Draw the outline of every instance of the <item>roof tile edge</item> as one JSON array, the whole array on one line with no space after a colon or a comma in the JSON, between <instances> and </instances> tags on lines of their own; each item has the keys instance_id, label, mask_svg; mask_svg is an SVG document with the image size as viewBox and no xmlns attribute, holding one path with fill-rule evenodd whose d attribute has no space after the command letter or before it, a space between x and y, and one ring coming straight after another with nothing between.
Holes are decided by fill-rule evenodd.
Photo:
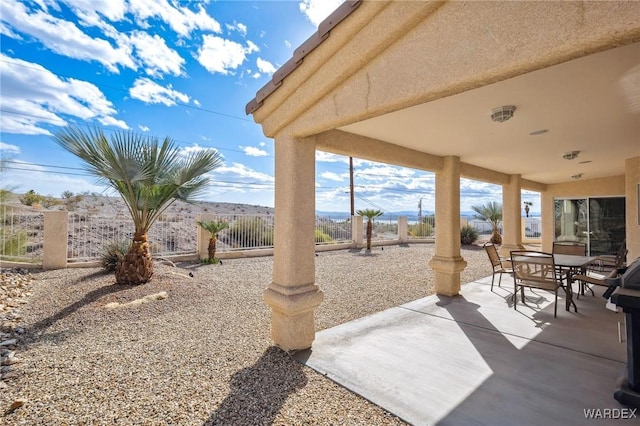
<instances>
[{"instance_id":1,"label":"roof tile edge","mask_svg":"<svg viewBox=\"0 0 640 426\"><path fill-rule=\"evenodd\" d=\"M246 104L245 109L246 116L251 114L261 107L265 99L281 86L283 80L301 64L306 56L329 37L330 31L355 10L362 2L362 0L348 0L342 4L324 20L319 24L318 29L313 35L299 46L294 52L293 57L277 70L274 73L271 80L259 90L254 98Z\"/></svg>"}]
</instances>

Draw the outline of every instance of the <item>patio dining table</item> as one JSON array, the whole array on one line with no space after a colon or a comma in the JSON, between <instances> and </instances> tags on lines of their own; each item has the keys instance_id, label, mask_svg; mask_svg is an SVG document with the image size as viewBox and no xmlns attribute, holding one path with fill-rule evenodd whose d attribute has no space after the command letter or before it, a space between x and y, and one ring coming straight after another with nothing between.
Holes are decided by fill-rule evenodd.
<instances>
[{"instance_id":1,"label":"patio dining table","mask_svg":"<svg viewBox=\"0 0 640 426\"><path fill-rule=\"evenodd\" d=\"M566 275L566 310L569 311L572 304L577 313L577 307L572 296L572 284L571 275L579 271L583 274L587 265L595 261L598 257L594 256L587 256L563 254L553 254L555 267L560 267Z\"/></svg>"},{"instance_id":2,"label":"patio dining table","mask_svg":"<svg viewBox=\"0 0 640 426\"><path fill-rule=\"evenodd\" d=\"M569 312L572 304L576 313L577 311L577 307L572 296L572 283L571 276L578 271L584 272L587 265L595 261L598 257L594 256L571 255L567 254L553 254L554 263L555 267L560 268L563 274L566 278L566 282L565 291L566 295L565 308ZM534 252L529 252L529 254L534 254Z\"/></svg>"}]
</instances>

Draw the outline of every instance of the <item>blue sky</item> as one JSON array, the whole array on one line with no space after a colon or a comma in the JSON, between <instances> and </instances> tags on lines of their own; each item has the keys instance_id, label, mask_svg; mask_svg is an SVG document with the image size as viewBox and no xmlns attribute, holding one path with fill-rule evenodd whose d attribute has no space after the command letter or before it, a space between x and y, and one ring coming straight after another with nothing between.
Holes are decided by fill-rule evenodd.
<instances>
[{"instance_id":1,"label":"blue sky","mask_svg":"<svg viewBox=\"0 0 640 426\"><path fill-rule=\"evenodd\" d=\"M124 130L163 138L168 135L184 150L216 148L224 155L224 165L211 175L212 183L203 199L218 202L231 202L273 206L274 144L244 111L244 107L269 80L274 71L292 57L294 49L316 31L318 23L340 4L340 0L245 1L167 0L3 0L0 4L1 80L0 113L0 150L8 165L2 173L0 186L22 192L32 189L41 194L59 196L64 190L104 192L104 188L82 170L80 161L56 145L50 136L67 125L96 126L108 133ZM421 198L424 212L434 209L433 174L355 159L356 208L379 208L385 211L417 210ZM349 211L349 158L317 152L316 209L326 211ZM501 201L499 186L464 180L462 184L462 209L491 200ZM535 211L539 210L537 198L533 198Z\"/></svg>"}]
</instances>

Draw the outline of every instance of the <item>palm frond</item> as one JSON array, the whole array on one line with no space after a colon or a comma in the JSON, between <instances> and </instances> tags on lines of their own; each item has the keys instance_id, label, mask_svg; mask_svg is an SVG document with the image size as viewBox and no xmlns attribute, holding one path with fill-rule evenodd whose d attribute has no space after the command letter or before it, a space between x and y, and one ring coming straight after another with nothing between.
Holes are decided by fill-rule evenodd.
<instances>
[{"instance_id":1,"label":"palm frond","mask_svg":"<svg viewBox=\"0 0 640 426\"><path fill-rule=\"evenodd\" d=\"M54 140L62 147L82 159L86 170L120 193L133 219L136 231L147 231L164 210L177 199L190 202L204 190L209 181L205 175L222 164L222 157L216 150L205 150L183 156L175 143L169 137L160 141L156 138L140 136L130 132L115 132L109 140L100 129L84 131L76 127L69 127L54 135Z\"/></svg>"}]
</instances>

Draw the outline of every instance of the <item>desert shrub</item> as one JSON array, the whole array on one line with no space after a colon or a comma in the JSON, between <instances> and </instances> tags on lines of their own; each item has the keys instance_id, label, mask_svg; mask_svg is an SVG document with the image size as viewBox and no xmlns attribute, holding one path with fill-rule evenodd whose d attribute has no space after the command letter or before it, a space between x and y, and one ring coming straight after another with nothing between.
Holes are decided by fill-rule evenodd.
<instances>
[{"instance_id":1,"label":"desert shrub","mask_svg":"<svg viewBox=\"0 0 640 426\"><path fill-rule=\"evenodd\" d=\"M237 247L250 247L273 246L273 226L260 217L241 217L233 222L225 232L225 239L233 245Z\"/></svg>"},{"instance_id":2,"label":"desert shrub","mask_svg":"<svg viewBox=\"0 0 640 426\"><path fill-rule=\"evenodd\" d=\"M414 224L408 226L408 231L411 236L418 237L428 237L433 235L433 228L431 224L425 221L420 223Z\"/></svg>"},{"instance_id":3,"label":"desert shrub","mask_svg":"<svg viewBox=\"0 0 640 426\"><path fill-rule=\"evenodd\" d=\"M0 246L0 255L5 256L16 256L21 254L25 252L26 233L23 231L11 231L5 227L1 227L0 230L1 241Z\"/></svg>"},{"instance_id":4,"label":"desert shrub","mask_svg":"<svg viewBox=\"0 0 640 426\"><path fill-rule=\"evenodd\" d=\"M315 242L318 243L329 243L333 241L332 237L326 233L321 229L315 229Z\"/></svg>"},{"instance_id":5,"label":"desert shrub","mask_svg":"<svg viewBox=\"0 0 640 426\"><path fill-rule=\"evenodd\" d=\"M56 205L60 204L59 200L55 198L50 196L45 196L47 197L42 197L41 203L43 207L48 209Z\"/></svg>"},{"instance_id":6,"label":"desert shrub","mask_svg":"<svg viewBox=\"0 0 640 426\"><path fill-rule=\"evenodd\" d=\"M465 245L469 245L474 243L478 238L478 232L475 227L468 225L464 225L466 226L461 227L460 232L461 244Z\"/></svg>"},{"instance_id":7,"label":"desert shrub","mask_svg":"<svg viewBox=\"0 0 640 426\"><path fill-rule=\"evenodd\" d=\"M127 240L120 241L113 241L107 244L103 252L100 257L101 263L104 269L109 272L115 272L118 263L127 252L130 248L131 242Z\"/></svg>"},{"instance_id":8,"label":"desert shrub","mask_svg":"<svg viewBox=\"0 0 640 426\"><path fill-rule=\"evenodd\" d=\"M30 190L20 196L20 202L25 205L29 206L33 206L35 204L41 204L45 197L39 194L37 194L34 190Z\"/></svg>"}]
</instances>

